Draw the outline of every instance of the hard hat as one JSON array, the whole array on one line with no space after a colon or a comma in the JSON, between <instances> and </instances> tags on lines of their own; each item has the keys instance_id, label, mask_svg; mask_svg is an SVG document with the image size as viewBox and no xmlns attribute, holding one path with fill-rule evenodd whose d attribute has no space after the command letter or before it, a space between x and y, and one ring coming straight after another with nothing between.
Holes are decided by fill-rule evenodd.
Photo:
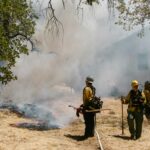
<instances>
[{"instance_id":1,"label":"hard hat","mask_svg":"<svg viewBox=\"0 0 150 150\"><path fill-rule=\"evenodd\" d=\"M136 80L132 80L131 85L133 87L138 86L138 81Z\"/></svg>"},{"instance_id":2,"label":"hard hat","mask_svg":"<svg viewBox=\"0 0 150 150\"><path fill-rule=\"evenodd\" d=\"M91 77L90 76L86 77L86 82L91 83L95 82L93 81L95 80Z\"/></svg>"}]
</instances>

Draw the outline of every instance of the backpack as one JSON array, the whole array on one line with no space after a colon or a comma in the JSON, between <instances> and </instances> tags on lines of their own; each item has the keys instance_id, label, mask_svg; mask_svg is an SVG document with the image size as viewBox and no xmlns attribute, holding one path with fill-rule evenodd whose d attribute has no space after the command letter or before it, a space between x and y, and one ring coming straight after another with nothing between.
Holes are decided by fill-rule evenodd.
<instances>
[{"instance_id":1,"label":"backpack","mask_svg":"<svg viewBox=\"0 0 150 150\"><path fill-rule=\"evenodd\" d=\"M102 102L100 97L95 97L97 96L93 97L93 98L89 103L90 108L95 109L101 109L103 104L103 100Z\"/></svg>"},{"instance_id":2,"label":"backpack","mask_svg":"<svg viewBox=\"0 0 150 150\"><path fill-rule=\"evenodd\" d=\"M96 90L94 86L89 87L92 89L93 97L93 98L89 103L89 107L93 109L101 109L103 104L103 100L102 102L101 99L102 98L95 96L96 92Z\"/></svg>"}]
</instances>

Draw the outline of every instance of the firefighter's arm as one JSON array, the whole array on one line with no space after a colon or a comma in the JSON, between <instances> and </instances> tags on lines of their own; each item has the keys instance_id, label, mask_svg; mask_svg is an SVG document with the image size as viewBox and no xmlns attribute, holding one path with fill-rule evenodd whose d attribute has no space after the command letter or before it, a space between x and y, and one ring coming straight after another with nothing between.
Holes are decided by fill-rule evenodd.
<instances>
[{"instance_id":1,"label":"firefighter's arm","mask_svg":"<svg viewBox=\"0 0 150 150\"><path fill-rule=\"evenodd\" d=\"M145 93L146 101L146 103L150 103L150 93L147 89L144 93Z\"/></svg>"},{"instance_id":2,"label":"firefighter's arm","mask_svg":"<svg viewBox=\"0 0 150 150\"><path fill-rule=\"evenodd\" d=\"M128 104L130 99L130 91L127 96L122 99L122 103L124 104Z\"/></svg>"},{"instance_id":3,"label":"firefighter's arm","mask_svg":"<svg viewBox=\"0 0 150 150\"><path fill-rule=\"evenodd\" d=\"M81 112L82 112L83 108L80 107L76 109L76 116L79 117Z\"/></svg>"},{"instance_id":4,"label":"firefighter's arm","mask_svg":"<svg viewBox=\"0 0 150 150\"><path fill-rule=\"evenodd\" d=\"M92 91L89 87L86 87L85 92L86 93L84 93L86 98L88 101L92 100L93 96Z\"/></svg>"},{"instance_id":5,"label":"firefighter's arm","mask_svg":"<svg viewBox=\"0 0 150 150\"><path fill-rule=\"evenodd\" d=\"M142 95L141 99L144 104L146 104L146 97L144 93L144 92L141 93Z\"/></svg>"}]
</instances>

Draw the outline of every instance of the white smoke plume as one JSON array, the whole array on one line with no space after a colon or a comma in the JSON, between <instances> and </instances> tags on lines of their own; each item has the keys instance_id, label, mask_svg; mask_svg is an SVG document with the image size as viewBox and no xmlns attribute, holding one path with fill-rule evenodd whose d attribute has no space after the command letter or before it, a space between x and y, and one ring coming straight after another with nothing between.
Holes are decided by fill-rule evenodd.
<instances>
[{"instance_id":1,"label":"white smoke plume","mask_svg":"<svg viewBox=\"0 0 150 150\"><path fill-rule=\"evenodd\" d=\"M36 51L30 52L29 56L22 56L17 61L16 67L14 68L14 72L18 77L18 81L13 81L4 87L1 93L1 99L10 99L18 103L32 103L44 106L47 109L53 114L58 117L59 124L64 125L68 123L71 119L75 117L75 113L67 107L70 103L77 106L82 103L82 88L84 87L85 77L89 75L93 76L95 80L94 85L97 87L97 96L108 96L113 88L121 85L118 83L124 75L125 71L121 64L122 58L114 52L112 44L118 42L127 37L132 33L125 32L119 27L114 25L114 22L109 23L107 7L105 3L100 6L95 5L93 9L91 7L84 5L83 17L77 15L73 4L67 3L65 11L60 3L54 2L56 14L62 23L64 28L63 43L62 40L62 34L58 38L52 37L50 33L45 32L45 24L43 16L41 15L37 23L36 32L33 39L36 41ZM111 60L111 56L115 55L115 61ZM45 7L47 0L41 7Z\"/></svg>"}]
</instances>

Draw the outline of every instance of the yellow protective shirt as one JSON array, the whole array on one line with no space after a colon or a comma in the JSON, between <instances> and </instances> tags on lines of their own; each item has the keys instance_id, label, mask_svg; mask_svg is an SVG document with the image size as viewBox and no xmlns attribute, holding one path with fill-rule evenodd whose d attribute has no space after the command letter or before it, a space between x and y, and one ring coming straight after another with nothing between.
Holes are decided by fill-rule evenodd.
<instances>
[{"instance_id":1,"label":"yellow protective shirt","mask_svg":"<svg viewBox=\"0 0 150 150\"><path fill-rule=\"evenodd\" d=\"M84 106L89 105L87 104L91 101L89 100L92 100L93 96L93 93L91 88L89 87L85 87L83 90L83 104Z\"/></svg>"},{"instance_id":2,"label":"yellow protective shirt","mask_svg":"<svg viewBox=\"0 0 150 150\"><path fill-rule=\"evenodd\" d=\"M137 110L135 106L132 106L131 99L131 97L130 92L129 92L125 99L124 104L129 104L128 107L128 111L132 112L136 111L134 110L140 111L140 109ZM141 94L143 101L144 99L144 104L146 104L146 100L144 92L142 92Z\"/></svg>"},{"instance_id":3,"label":"yellow protective shirt","mask_svg":"<svg viewBox=\"0 0 150 150\"><path fill-rule=\"evenodd\" d=\"M146 103L149 104L150 104L150 91L149 90L145 90L142 92L144 92L146 99Z\"/></svg>"}]
</instances>

